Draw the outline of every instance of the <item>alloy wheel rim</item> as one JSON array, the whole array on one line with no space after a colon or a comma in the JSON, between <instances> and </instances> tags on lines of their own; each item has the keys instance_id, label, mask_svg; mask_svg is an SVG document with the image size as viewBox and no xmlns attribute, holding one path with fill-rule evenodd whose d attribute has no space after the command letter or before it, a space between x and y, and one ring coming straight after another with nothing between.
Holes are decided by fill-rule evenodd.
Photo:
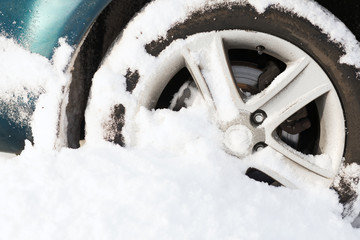
<instances>
[{"instance_id":1,"label":"alloy wheel rim","mask_svg":"<svg viewBox=\"0 0 360 240\"><path fill-rule=\"evenodd\" d=\"M150 109L155 107L162 92L172 77L182 68L187 67L198 89L217 122L218 127L224 132L224 149L230 154L240 158L252 154L259 145L261 150L266 146L279 153L283 156L283 161L292 172L312 180L321 182L323 185L330 186L336 175L342 160L345 141L345 127L342 106L335 89L326 73L315 61L312 57L296 46L291 43L272 35L257 32L237 30L223 31L197 34L184 40L178 40L173 43L160 54L153 70L143 79L146 87L133 92L139 99L138 106L144 106ZM234 73L227 54L228 49L244 49L258 51L258 46L264 46L263 52L285 63L287 68L277 76L269 86L259 93L247 98L242 97L243 92L236 87ZM318 151L310 155L297 151L282 140L277 131L280 125L295 113L313 101L316 105L319 115L319 128ZM256 168L272 177L285 186L298 188L303 185L286 177L280 170L260 161L254 164ZM251 134L251 139L247 149L240 151L232 146L231 140L234 134L241 134L236 129L243 125ZM264 112L267 116L259 123L253 122L253 115L259 112Z\"/></svg>"}]
</instances>

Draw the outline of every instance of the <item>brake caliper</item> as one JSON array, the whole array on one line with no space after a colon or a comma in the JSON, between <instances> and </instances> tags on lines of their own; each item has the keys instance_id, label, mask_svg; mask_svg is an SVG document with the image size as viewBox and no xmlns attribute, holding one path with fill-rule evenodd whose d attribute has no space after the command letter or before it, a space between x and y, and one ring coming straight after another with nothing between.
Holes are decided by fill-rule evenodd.
<instances>
[{"instance_id":1,"label":"brake caliper","mask_svg":"<svg viewBox=\"0 0 360 240\"><path fill-rule=\"evenodd\" d=\"M311 122L308 117L308 112L306 107L301 108L301 109L291 116L280 125L281 130L293 135L298 134L310 128L311 126Z\"/></svg>"}]
</instances>

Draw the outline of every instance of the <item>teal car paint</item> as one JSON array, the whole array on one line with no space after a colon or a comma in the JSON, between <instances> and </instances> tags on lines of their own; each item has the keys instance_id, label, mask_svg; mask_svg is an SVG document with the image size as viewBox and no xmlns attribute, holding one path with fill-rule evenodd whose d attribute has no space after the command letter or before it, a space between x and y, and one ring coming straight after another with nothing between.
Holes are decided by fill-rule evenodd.
<instances>
[{"instance_id":1,"label":"teal car paint","mask_svg":"<svg viewBox=\"0 0 360 240\"><path fill-rule=\"evenodd\" d=\"M1 35L14 39L23 46L32 52L40 54L50 59L54 50L58 45L58 39L62 37L66 38L68 43L75 47L79 44L95 19L101 12L112 0L15 0L0 0L0 31ZM7 109L6 104L2 102L0 97L0 152L19 153L24 149L24 140L27 139L33 141L30 125L26 123L15 122L8 116L10 109ZM26 102L19 102L19 104L27 106L30 115L35 109L35 102L38 96L31 96L30 101Z\"/></svg>"},{"instance_id":2,"label":"teal car paint","mask_svg":"<svg viewBox=\"0 0 360 240\"><path fill-rule=\"evenodd\" d=\"M30 50L50 58L53 52L53 50L57 45L58 39L62 37L66 37L69 44L72 45L77 45L85 34L87 30L91 25L94 20L111 0L94 0L90 1L78 0L42 0L33 5L33 12L26 30L25 44L28 44Z\"/></svg>"},{"instance_id":3,"label":"teal car paint","mask_svg":"<svg viewBox=\"0 0 360 240\"><path fill-rule=\"evenodd\" d=\"M58 43L58 39L65 36L70 45L77 45L81 40L92 23L101 12L112 0L33 0L0 0L0 31L7 36L15 39L21 44L33 52L38 53L46 57L51 58L52 54Z\"/></svg>"}]
</instances>

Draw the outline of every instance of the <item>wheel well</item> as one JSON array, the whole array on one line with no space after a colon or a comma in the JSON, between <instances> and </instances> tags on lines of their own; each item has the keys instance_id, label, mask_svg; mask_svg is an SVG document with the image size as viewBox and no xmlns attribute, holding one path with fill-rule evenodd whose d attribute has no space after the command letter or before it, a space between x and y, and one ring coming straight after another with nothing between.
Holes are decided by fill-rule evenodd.
<instances>
[{"instance_id":1,"label":"wheel well","mask_svg":"<svg viewBox=\"0 0 360 240\"><path fill-rule=\"evenodd\" d=\"M67 121L68 123L67 130L67 138L68 146L72 148L79 148L79 142L84 136L84 127L85 123L84 116L86 106L92 82L92 78L99 66L106 53L119 34L133 17L137 13L151 0L113 0L103 11L98 17L92 25L86 37L74 62L72 73L72 81L70 85L69 97L68 104L66 108Z\"/></svg>"}]
</instances>

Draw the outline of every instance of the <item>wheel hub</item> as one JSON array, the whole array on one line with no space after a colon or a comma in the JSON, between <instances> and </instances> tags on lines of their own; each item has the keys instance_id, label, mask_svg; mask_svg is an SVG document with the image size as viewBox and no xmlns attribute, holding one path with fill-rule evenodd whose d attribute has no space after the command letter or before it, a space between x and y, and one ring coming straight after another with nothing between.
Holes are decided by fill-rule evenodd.
<instances>
[{"instance_id":1,"label":"wheel hub","mask_svg":"<svg viewBox=\"0 0 360 240\"><path fill-rule=\"evenodd\" d=\"M243 125L237 124L233 125L226 130L224 139L224 143L228 150L229 150L233 153L238 156L244 156L250 153L251 151L251 147L253 144L253 134L251 130L247 127Z\"/></svg>"},{"instance_id":2,"label":"wheel hub","mask_svg":"<svg viewBox=\"0 0 360 240\"><path fill-rule=\"evenodd\" d=\"M265 131L261 124L263 122L255 124L253 119L255 115L243 110L239 118L233 122L226 128L222 128L224 136L223 141L224 146L226 151L231 154L238 157L242 158L247 156L258 150L256 146L257 146L265 141Z\"/></svg>"}]
</instances>

